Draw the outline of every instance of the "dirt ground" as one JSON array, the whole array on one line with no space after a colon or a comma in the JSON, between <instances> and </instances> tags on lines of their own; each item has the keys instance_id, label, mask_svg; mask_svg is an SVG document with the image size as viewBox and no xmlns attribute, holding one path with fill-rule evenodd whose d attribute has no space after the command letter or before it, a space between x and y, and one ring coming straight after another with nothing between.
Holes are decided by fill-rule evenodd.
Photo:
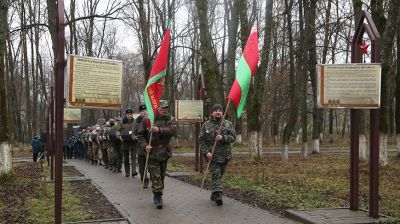
<instances>
[{"instance_id":1,"label":"dirt ground","mask_svg":"<svg viewBox=\"0 0 400 224\"><path fill-rule=\"evenodd\" d=\"M71 181L70 184L74 190L73 192L74 196L78 197L81 203L80 205L90 214L90 220L106 219L117 218L122 218L122 216L108 200L104 196L94 185L92 185L90 180L83 181Z\"/></svg>"},{"instance_id":2,"label":"dirt ground","mask_svg":"<svg viewBox=\"0 0 400 224\"><path fill-rule=\"evenodd\" d=\"M21 223L28 224L33 222L28 220L29 212L26 207L25 203L27 198L31 196L39 186L40 168L36 164L32 163L26 163L26 164L14 166L15 177L11 177L7 180L3 180L0 186L0 223ZM26 180L27 181L14 181L16 180L15 176Z\"/></svg>"},{"instance_id":3,"label":"dirt ground","mask_svg":"<svg viewBox=\"0 0 400 224\"><path fill-rule=\"evenodd\" d=\"M74 166L63 166L63 170L64 176L73 177L83 177L84 175L77 170L76 169Z\"/></svg>"},{"instance_id":4,"label":"dirt ground","mask_svg":"<svg viewBox=\"0 0 400 224\"><path fill-rule=\"evenodd\" d=\"M0 185L0 223L15 223L28 224L33 223L29 218L29 211L26 204L27 199L35 195L40 189L40 182L41 174L40 167L34 163L18 163L20 164L15 164L13 170L16 176L6 179L2 178ZM86 180L84 181L71 181L70 184L73 195L79 199L81 207L85 209L90 215L90 220L121 218L123 217L115 208L94 185L91 184L90 180ZM72 166L66 166L64 170L64 176L84 176Z\"/></svg>"},{"instance_id":5,"label":"dirt ground","mask_svg":"<svg viewBox=\"0 0 400 224\"><path fill-rule=\"evenodd\" d=\"M90 215L89 220L109 219L116 218L122 218L122 216L115 208L97 188L92 184L90 180L83 180L85 181L79 180L81 181L70 181L70 185L72 189L72 194L79 199L81 205ZM64 166L63 169L64 176L73 177L80 177L85 176L78 171L75 167L71 166Z\"/></svg>"}]
</instances>

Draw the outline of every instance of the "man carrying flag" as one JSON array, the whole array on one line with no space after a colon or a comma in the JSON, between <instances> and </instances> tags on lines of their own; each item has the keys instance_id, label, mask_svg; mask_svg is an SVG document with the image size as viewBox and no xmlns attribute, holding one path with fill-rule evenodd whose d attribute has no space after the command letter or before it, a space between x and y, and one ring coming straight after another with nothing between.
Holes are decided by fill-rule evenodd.
<instances>
[{"instance_id":1,"label":"man carrying flag","mask_svg":"<svg viewBox=\"0 0 400 224\"><path fill-rule=\"evenodd\" d=\"M236 134L233 126L231 122L225 120L226 111L222 116L223 107L219 104L215 104L212 109L212 115L209 120L205 122L200 132L199 140L200 142L200 149L203 154L209 161L205 171L201 187L202 189L208 170L211 164L212 182L212 189L211 200L216 202L218 205L222 205L222 189L221 180L227 165L232 156L230 144L234 142ZM228 98L227 109L231 101L233 101L237 110L237 116L240 117L245 103L249 88L251 79L254 75L258 64L258 37L256 28L254 26L253 28L242 55L236 72L236 78L231 88Z\"/></svg>"},{"instance_id":2,"label":"man carrying flag","mask_svg":"<svg viewBox=\"0 0 400 224\"><path fill-rule=\"evenodd\" d=\"M169 144L170 140L176 133L176 126L175 121L172 116L168 112L168 101L161 100L155 118L153 125L150 126L149 118L145 118L142 123L142 127L139 132L139 142L146 151L148 155L148 168L150 175L150 180L152 183L152 189L154 197L153 200L157 208L159 209L163 208L163 202L162 198L164 186L164 181L168 160L172 155L172 149ZM149 139L151 134L151 140Z\"/></svg>"},{"instance_id":3,"label":"man carrying flag","mask_svg":"<svg viewBox=\"0 0 400 224\"><path fill-rule=\"evenodd\" d=\"M169 144L170 140L176 133L176 127L174 119L168 114L168 101L164 100L160 101L163 91L164 82L168 61L168 57L170 37L170 24L169 22L159 51L151 71L144 93L145 104L148 111L148 117L142 121L142 127L138 134L139 143L146 152L146 162L144 174L149 166L150 179L152 183L152 188L154 196L153 200L157 208L159 209L163 208L163 202L162 198L164 186L164 181L167 164L168 159L172 156L172 149ZM140 196L140 200L142 194L144 181L143 181Z\"/></svg>"},{"instance_id":4,"label":"man carrying flag","mask_svg":"<svg viewBox=\"0 0 400 224\"><path fill-rule=\"evenodd\" d=\"M212 184L212 192L210 200L215 202L219 205L222 205L222 187L221 180L226 168L228 163L232 159L231 145L236 139L236 135L235 130L233 124L229 121L223 119L223 109L222 105L218 104L214 104L212 108L212 114L209 119L209 120L204 123L201 129L199 137L199 145L201 153L211 162ZM216 150L212 150L215 143L217 143L214 149Z\"/></svg>"}]
</instances>

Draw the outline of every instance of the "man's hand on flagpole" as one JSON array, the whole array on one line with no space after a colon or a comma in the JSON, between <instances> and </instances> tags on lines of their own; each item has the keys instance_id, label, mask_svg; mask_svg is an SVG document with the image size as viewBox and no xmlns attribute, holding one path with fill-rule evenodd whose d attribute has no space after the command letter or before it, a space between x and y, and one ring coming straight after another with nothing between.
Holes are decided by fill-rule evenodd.
<instances>
[{"instance_id":1,"label":"man's hand on flagpole","mask_svg":"<svg viewBox=\"0 0 400 224\"><path fill-rule=\"evenodd\" d=\"M147 153L150 153L152 148L152 146L148 145L147 145L145 149Z\"/></svg>"},{"instance_id":2,"label":"man's hand on flagpole","mask_svg":"<svg viewBox=\"0 0 400 224\"><path fill-rule=\"evenodd\" d=\"M206 155L207 158L210 162L212 158L212 153L208 152Z\"/></svg>"},{"instance_id":3,"label":"man's hand on flagpole","mask_svg":"<svg viewBox=\"0 0 400 224\"><path fill-rule=\"evenodd\" d=\"M158 133L160 131L159 127L155 126L152 126L151 131L154 133Z\"/></svg>"},{"instance_id":4,"label":"man's hand on flagpole","mask_svg":"<svg viewBox=\"0 0 400 224\"><path fill-rule=\"evenodd\" d=\"M218 135L215 137L215 141L221 141L223 137L221 136L223 135Z\"/></svg>"}]
</instances>

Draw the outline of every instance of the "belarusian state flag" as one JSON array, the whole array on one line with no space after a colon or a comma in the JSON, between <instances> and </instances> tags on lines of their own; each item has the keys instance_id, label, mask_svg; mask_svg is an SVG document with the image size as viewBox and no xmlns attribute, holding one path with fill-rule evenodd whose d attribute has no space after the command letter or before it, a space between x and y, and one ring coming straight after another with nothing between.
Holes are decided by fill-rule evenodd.
<instances>
[{"instance_id":1,"label":"belarusian state flag","mask_svg":"<svg viewBox=\"0 0 400 224\"><path fill-rule=\"evenodd\" d=\"M245 103L249 88L251 79L254 75L256 70L259 58L258 47L258 36L256 27L254 26L248 39L242 55L239 62L236 72L236 77L229 94L227 99L231 99L235 104L237 111L237 117L240 117Z\"/></svg>"},{"instance_id":2,"label":"belarusian state flag","mask_svg":"<svg viewBox=\"0 0 400 224\"><path fill-rule=\"evenodd\" d=\"M149 77L144 93L144 99L145 103L148 113L148 117L152 126L154 122L154 118L156 114L163 91L164 80L165 78L168 61L169 48L170 36L170 23L168 23L166 32L165 32L163 40L160 49L156 58Z\"/></svg>"}]
</instances>

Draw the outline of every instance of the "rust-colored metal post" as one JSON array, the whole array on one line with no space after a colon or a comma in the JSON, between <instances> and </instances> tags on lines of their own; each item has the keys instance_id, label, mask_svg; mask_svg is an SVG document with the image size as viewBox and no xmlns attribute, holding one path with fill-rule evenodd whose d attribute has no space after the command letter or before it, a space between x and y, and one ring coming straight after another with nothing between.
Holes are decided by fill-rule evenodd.
<instances>
[{"instance_id":1,"label":"rust-colored metal post","mask_svg":"<svg viewBox=\"0 0 400 224\"><path fill-rule=\"evenodd\" d=\"M199 154L200 156L199 147L199 141L198 137L200 132L200 122L196 122L195 127L195 172L198 172L199 170Z\"/></svg>"},{"instance_id":2,"label":"rust-colored metal post","mask_svg":"<svg viewBox=\"0 0 400 224\"><path fill-rule=\"evenodd\" d=\"M63 123L64 101L64 82L65 52L64 48L65 44L65 35L64 12L64 0L58 0L57 8L58 14L57 13L56 28L57 41L56 44L56 58L55 97L55 141L55 207L55 224L61 224L62 218L61 214L62 204L62 158L63 136Z\"/></svg>"},{"instance_id":3,"label":"rust-colored metal post","mask_svg":"<svg viewBox=\"0 0 400 224\"><path fill-rule=\"evenodd\" d=\"M369 216L376 218L379 218L379 109L370 109L370 153L369 176ZM362 42L363 34L366 32L371 41L371 63L380 63L380 47L379 45L380 35L370 14L366 11L362 11L361 17L358 23L352 43L352 63L357 63L361 62L360 53L358 47ZM353 136L353 132L352 130L351 142L351 184L350 191L351 193L350 198L351 210L358 210L358 163L355 163L356 159L354 157L356 156L355 151L358 153L358 143L357 145L353 142L357 136ZM357 129L353 126L354 124L352 119L352 129ZM355 185L354 181L357 181L357 188ZM357 174L357 180L354 179ZM365 24L364 20L368 21Z\"/></svg>"},{"instance_id":4,"label":"rust-colored metal post","mask_svg":"<svg viewBox=\"0 0 400 224\"><path fill-rule=\"evenodd\" d=\"M370 152L369 177L369 216L375 218L379 218L379 145L380 115L380 111L377 109L371 109L370 112ZM378 31L373 21L369 14L365 15L369 21L368 22L369 29L366 31L372 33L371 44L371 63L380 63L380 54L381 50L379 42L380 36Z\"/></svg>"},{"instance_id":5,"label":"rust-colored metal post","mask_svg":"<svg viewBox=\"0 0 400 224\"><path fill-rule=\"evenodd\" d=\"M351 109L351 115L350 138L350 209L356 212L359 208L359 132L360 114L359 110Z\"/></svg>"},{"instance_id":6,"label":"rust-colored metal post","mask_svg":"<svg viewBox=\"0 0 400 224\"><path fill-rule=\"evenodd\" d=\"M370 112L370 153L369 176L369 216L375 218L379 218L379 109L371 109Z\"/></svg>"},{"instance_id":7,"label":"rust-colored metal post","mask_svg":"<svg viewBox=\"0 0 400 224\"><path fill-rule=\"evenodd\" d=\"M50 179L53 180L54 180L54 161L55 149L54 130L54 88L53 83L52 86L50 88L50 122L49 144L50 150L49 149L50 158Z\"/></svg>"},{"instance_id":8,"label":"rust-colored metal post","mask_svg":"<svg viewBox=\"0 0 400 224\"><path fill-rule=\"evenodd\" d=\"M50 100L47 108L46 117L46 144L45 142L46 146L45 149L47 153L48 158L50 158L50 152L49 154L50 148ZM48 159L48 165L50 168L50 159Z\"/></svg>"},{"instance_id":9,"label":"rust-colored metal post","mask_svg":"<svg viewBox=\"0 0 400 224\"><path fill-rule=\"evenodd\" d=\"M350 126L350 210L357 211L359 208L359 134L360 114L359 110L355 109L351 109ZM358 46L364 31L360 21L353 39L351 49L351 63L361 63L361 58Z\"/></svg>"}]
</instances>

